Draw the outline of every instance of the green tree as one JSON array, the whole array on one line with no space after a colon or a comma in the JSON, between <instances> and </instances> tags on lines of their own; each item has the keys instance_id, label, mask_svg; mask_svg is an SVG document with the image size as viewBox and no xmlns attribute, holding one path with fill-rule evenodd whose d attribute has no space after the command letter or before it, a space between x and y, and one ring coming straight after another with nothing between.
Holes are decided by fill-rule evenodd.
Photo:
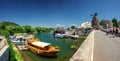
<instances>
[{"instance_id":1,"label":"green tree","mask_svg":"<svg viewBox=\"0 0 120 61\"><path fill-rule=\"evenodd\" d=\"M35 30L39 33L43 32L41 31L41 27L37 26L39 27L35 27Z\"/></svg>"},{"instance_id":2,"label":"green tree","mask_svg":"<svg viewBox=\"0 0 120 61\"><path fill-rule=\"evenodd\" d=\"M14 33L24 33L25 31L23 27L21 26L14 26Z\"/></svg>"},{"instance_id":3,"label":"green tree","mask_svg":"<svg viewBox=\"0 0 120 61\"><path fill-rule=\"evenodd\" d=\"M5 30L6 28L6 32L7 30L10 34L11 35L15 34L14 33L14 26L6 26Z\"/></svg>"},{"instance_id":4,"label":"green tree","mask_svg":"<svg viewBox=\"0 0 120 61\"><path fill-rule=\"evenodd\" d=\"M6 26L5 30L9 32L11 36L12 35L15 33L24 33L25 31L23 27L21 26Z\"/></svg>"},{"instance_id":5,"label":"green tree","mask_svg":"<svg viewBox=\"0 0 120 61\"><path fill-rule=\"evenodd\" d=\"M20 25L13 22L5 21L4 21L0 23L0 28L3 30L5 30L6 26L20 26Z\"/></svg>"},{"instance_id":6,"label":"green tree","mask_svg":"<svg viewBox=\"0 0 120 61\"><path fill-rule=\"evenodd\" d=\"M71 28L71 29L75 29L76 27L72 25Z\"/></svg>"},{"instance_id":7,"label":"green tree","mask_svg":"<svg viewBox=\"0 0 120 61\"><path fill-rule=\"evenodd\" d=\"M37 31L39 33L44 32L48 32L53 30L53 28L46 28L37 26L36 28L35 26L35 31Z\"/></svg>"},{"instance_id":8,"label":"green tree","mask_svg":"<svg viewBox=\"0 0 120 61\"><path fill-rule=\"evenodd\" d=\"M23 26L25 30L26 33L32 33L33 31L33 30L30 25L27 25Z\"/></svg>"},{"instance_id":9,"label":"green tree","mask_svg":"<svg viewBox=\"0 0 120 61\"><path fill-rule=\"evenodd\" d=\"M114 18L112 19L113 25L113 27L118 27L118 23L116 18Z\"/></svg>"},{"instance_id":10,"label":"green tree","mask_svg":"<svg viewBox=\"0 0 120 61\"><path fill-rule=\"evenodd\" d=\"M104 27L102 28L106 28L108 23L108 20L102 20L101 22L100 20L100 25Z\"/></svg>"},{"instance_id":11,"label":"green tree","mask_svg":"<svg viewBox=\"0 0 120 61\"><path fill-rule=\"evenodd\" d=\"M9 37L10 33L8 31L4 30L0 30L0 34L6 36L4 37Z\"/></svg>"}]
</instances>

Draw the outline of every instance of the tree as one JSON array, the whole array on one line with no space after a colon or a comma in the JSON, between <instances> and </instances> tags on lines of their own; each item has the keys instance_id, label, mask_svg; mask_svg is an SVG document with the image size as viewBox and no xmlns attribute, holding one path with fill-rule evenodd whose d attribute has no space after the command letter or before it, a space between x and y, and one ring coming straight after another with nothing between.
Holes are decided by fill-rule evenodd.
<instances>
[{"instance_id":1,"label":"tree","mask_svg":"<svg viewBox=\"0 0 120 61\"><path fill-rule=\"evenodd\" d=\"M71 29L75 29L76 27L72 25L71 28Z\"/></svg>"},{"instance_id":2,"label":"tree","mask_svg":"<svg viewBox=\"0 0 120 61\"><path fill-rule=\"evenodd\" d=\"M92 19L92 26L93 28L96 27L98 28L99 26L99 22L98 24L99 20L98 22L98 16L97 18L98 13L94 13L94 15L91 15Z\"/></svg>"},{"instance_id":3,"label":"tree","mask_svg":"<svg viewBox=\"0 0 120 61\"><path fill-rule=\"evenodd\" d=\"M27 25L23 26L23 27L26 33L32 33L32 29L30 25Z\"/></svg>"},{"instance_id":4,"label":"tree","mask_svg":"<svg viewBox=\"0 0 120 61\"><path fill-rule=\"evenodd\" d=\"M5 27L8 26L20 26L20 25L13 22L5 21L4 21L0 23L0 28L3 30L5 30Z\"/></svg>"},{"instance_id":5,"label":"tree","mask_svg":"<svg viewBox=\"0 0 120 61\"><path fill-rule=\"evenodd\" d=\"M41 33L41 27L37 26L39 27L35 27L35 30L39 33Z\"/></svg>"},{"instance_id":6,"label":"tree","mask_svg":"<svg viewBox=\"0 0 120 61\"><path fill-rule=\"evenodd\" d=\"M116 18L114 18L112 19L113 25L113 27L118 27L118 23Z\"/></svg>"},{"instance_id":7,"label":"tree","mask_svg":"<svg viewBox=\"0 0 120 61\"><path fill-rule=\"evenodd\" d=\"M8 31L4 30L0 30L0 34L6 36L4 37L9 37L10 33Z\"/></svg>"},{"instance_id":8,"label":"tree","mask_svg":"<svg viewBox=\"0 0 120 61\"><path fill-rule=\"evenodd\" d=\"M101 22L100 20L100 25L104 27L102 28L107 28L107 25L109 21L107 20L102 20Z\"/></svg>"},{"instance_id":9,"label":"tree","mask_svg":"<svg viewBox=\"0 0 120 61\"><path fill-rule=\"evenodd\" d=\"M24 33L25 31L23 27L21 26L14 26L14 33Z\"/></svg>"},{"instance_id":10,"label":"tree","mask_svg":"<svg viewBox=\"0 0 120 61\"><path fill-rule=\"evenodd\" d=\"M37 26L36 28L35 26L35 31L37 31L39 33L44 32L48 32L54 29L52 28L46 28Z\"/></svg>"},{"instance_id":11,"label":"tree","mask_svg":"<svg viewBox=\"0 0 120 61\"><path fill-rule=\"evenodd\" d=\"M14 33L14 26L6 26L5 30L6 28L6 32L7 30L10 34L11 35L15 34Z\"/></svg>"}]
</instances>

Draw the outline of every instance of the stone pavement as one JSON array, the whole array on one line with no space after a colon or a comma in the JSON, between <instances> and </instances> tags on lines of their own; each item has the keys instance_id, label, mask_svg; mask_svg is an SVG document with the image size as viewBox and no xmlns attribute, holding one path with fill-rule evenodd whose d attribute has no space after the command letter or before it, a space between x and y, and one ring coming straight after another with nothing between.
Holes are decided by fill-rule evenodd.
<instances>
[{"instance_id":1,"label":"stone pavement","mask_svg":"<svg viewBox=\"0 0 120 61\"><path fill-rule=\"evenodd\" d=\"M94 48L93 61L120 61L120 37L112 37L112 35L106 35L105 32L99 31L100 30L95 30L95 34L94 38L95 36L94 41Z\"/></svg>"}]
</instances>

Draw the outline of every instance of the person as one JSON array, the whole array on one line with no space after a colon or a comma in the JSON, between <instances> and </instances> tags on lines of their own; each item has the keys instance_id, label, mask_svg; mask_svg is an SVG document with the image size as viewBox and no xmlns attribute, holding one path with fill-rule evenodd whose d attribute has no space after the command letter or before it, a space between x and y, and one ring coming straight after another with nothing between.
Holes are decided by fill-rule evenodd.
<instances>
[{"instance_id":1,"label":"person","mask_svg":"<svg viewBox=\"0 0 120 61\"><path fill-rule=\"evenodd\" d=\"M109 31L107 27L106 32L106 34L107 36Z\"/></svg>"},{"instance_id":2,"label":"person","mask_svg":"<svg viewBox=\"0 0 120 61\"><path fill-rule=\"evenodd\" d=\"M0 41L2 41L2 38L0 38Z\"/></svg>"},{"instance_id":3,"label":"person","mask_svg":"<svg viewBox=\"0 0 120 61\"><path fill-rule=\"evenodd\" d=\"M115 31L113 27L112 35L114 35Z\"/></svg>"},{"instance_id":4,"label":"person","mask_svg":"<svg viewBox=\"0 0 120 61\"><path fill-rule=\"evenodd\" d=\"M116 27L115 36L119 35L118 34L118 29Z\"/></svg>"},{"instance_id":5,"label":"person","mask_svg":"<svg viewBox=\"0 0 120 61\"><path fill-rule=\"evenodd\" d=\"M84 32L85 30L84 35L87 35L87 31L89 30L85 29Z\"/></svg>"},{"instance_id":6,"label":"person","mask_svg":"<svg viewBox=\"0 0 120 61\"><path fill-rule=\"evenodd\" d=\"M109 33L112 34L112 30L111 27Z\"/></svg>"}]
</instances>

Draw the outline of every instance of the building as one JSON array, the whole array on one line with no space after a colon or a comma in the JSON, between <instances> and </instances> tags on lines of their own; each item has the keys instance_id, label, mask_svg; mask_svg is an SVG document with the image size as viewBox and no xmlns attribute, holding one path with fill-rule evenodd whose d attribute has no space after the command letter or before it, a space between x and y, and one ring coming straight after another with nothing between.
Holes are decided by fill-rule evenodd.
<instances>
[{"instance_id":1,"label":"building","mask_svg":"<svg viewBox=\"0 0 120 61\"><path fill-rule=\"evenodd\" d=\"M93 28L91 26L91 22L85 22L81 24L80 28L85 28L83 29L89 28Z\"/></svg>"}]
</instances>

